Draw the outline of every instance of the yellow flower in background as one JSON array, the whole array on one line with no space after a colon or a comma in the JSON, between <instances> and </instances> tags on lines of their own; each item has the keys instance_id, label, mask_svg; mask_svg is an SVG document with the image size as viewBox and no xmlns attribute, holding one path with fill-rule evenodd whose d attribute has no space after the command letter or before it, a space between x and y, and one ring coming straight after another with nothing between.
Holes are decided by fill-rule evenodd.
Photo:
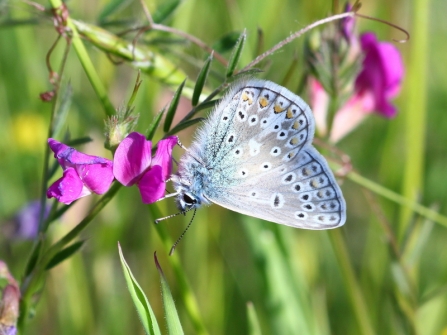
<instances>
[{"instance_id":1,"label":"yellow flower in background","mask_svg":"<svg viewBox=\"0 0 447 335\"><path fill-rule=\"evenodd\" d=\"M15 115L12 120L12 139L18 150L30 152L34 152L43 150L47 139L47 124L45 118L37 113L27 112L22 112L22 113Z\"/></svg>"}]
</instances>

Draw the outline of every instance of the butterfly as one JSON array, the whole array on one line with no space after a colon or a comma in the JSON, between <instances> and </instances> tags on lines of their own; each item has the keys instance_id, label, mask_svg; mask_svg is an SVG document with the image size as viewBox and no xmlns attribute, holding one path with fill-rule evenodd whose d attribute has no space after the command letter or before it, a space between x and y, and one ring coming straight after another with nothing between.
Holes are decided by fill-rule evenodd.
<instances>
[{"instance_id":1,"label":"butterfly","mask_svg":"<svg viewBox=\"0 0 447 335\"><path fill-rule=\"evenodd\" d=\"M312 145L315 128L315 121L310 108L302 99L287 89L273 82L255 79L250 79L234 85L215 108L199 130L197 135L191 146L180 159L177 173L171 177L174 186L177 206L182 213L205 205L216 204L234 211L265 220L293 227L309 229L326 229L338 227L344 224L346 219L346 204L341 191L325 159Z\"/></svg>"}]
</instances>

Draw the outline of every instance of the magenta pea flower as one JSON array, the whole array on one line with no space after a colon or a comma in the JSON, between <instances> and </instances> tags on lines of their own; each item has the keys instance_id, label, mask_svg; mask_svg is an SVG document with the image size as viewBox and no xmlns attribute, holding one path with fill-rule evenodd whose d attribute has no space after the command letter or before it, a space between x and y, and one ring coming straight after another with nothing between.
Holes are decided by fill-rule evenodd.
<instances>
[{"instance_id":1,"label":"magenta pea flower","mask_svg":"<svg viewBox=\"0 0 447 335\"><path fill-rule=\"evenodd\" d=\"M131 186L136 184L140 191L143 203L148 204L152 203L162 198L165 193L165 182L170 176L172 169L172 152L173 148L178 142L177 136L171 136L158 142L158 147L154 157L152 157L152 143L145 138L141 133L133 132L126 137L118 146L114 156L113 173L116 179L125 186Z\"/></svg>"},{"instance_id":2,"label":"magenta pea flower","mask_svg":"<svg viewBox=\"0 0 447 335\"><path fill-rule=\"evenodd\" d=\"M110 188L113 178L112 161L101 157L88 155L80 152L71 147L50 138L48 143L56 158L63 169L63 175L60 179L53 183L47 191L47 197L50 198L54 197L59 201L68 205L79 198L92 194L90 193L103 194Z\"/></svg>"},{"instance_id":3,"label":"magenta pea flower","mask_svg":"<svg viewBox=\"0 0 447 335\"><path fill-rule=\"evenodd\" d=\"M336 142L352 130L368 115L374 112L388 118L393 118L396 114L396 107L391 103L391 99L397 96L400 90L404 72L403 62L400 54L397 48L391 43L378 41L375 35L370 32L360 35L360 52L363 58L362 65L360 70L355 79L353 93L343 106L336 112L330 137L333 142ZM310 85L310 96L311 106L314 112L318 129L323 136L327 132L326 125L326 116L330 98L322 86L317 79L311 78L309 83Z\"/></svg>"}]
</instances>

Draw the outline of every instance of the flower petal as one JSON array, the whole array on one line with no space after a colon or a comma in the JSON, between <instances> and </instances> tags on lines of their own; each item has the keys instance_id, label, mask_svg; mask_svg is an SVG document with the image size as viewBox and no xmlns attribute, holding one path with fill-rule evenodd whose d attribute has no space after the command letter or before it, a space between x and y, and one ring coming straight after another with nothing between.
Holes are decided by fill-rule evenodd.
<instances>
[{"instance_id":1,"label":"flower petal","mask_svg":"<svg viewBox=\"0 0 447 335\"><path fill-rule=\"evenodd\" d=\"M319 81L313 77L309 77L309 85L310 105L312 109L315 119L317 131L319 136L325 136L327 132L327 112L329 104L329 96Z\"/></svg>"},{"instance_id":2,"label":"flower petal","mask_svg":"<svg viewBox=\"0 0 447 335\"><path fill-rule=\"evenodd\" d=\"M148 171L144 174L140 180L137 185L140 191L143 203L150 204L160 199L164 196L166 187L163 176L163 168L159 165L155 165Z\"/></svg>"},{"instance_id":3,"label":"flower petal","mask_svg":"<svg viewBox=\"0 0 447 335\"><path fill-rule=\"evenodd\" d=\"M102 163L87 165L77 165L75 168L80 178L83 182L85 186L93 192L97 194L103 194L109 189L114 178L112 161L107 160L107 162L100 164Z\"/></svg>"},{"instance_id":4,"label":"flower petal","mask_svg":"<svg viewBox=\"0 0 447 335\"><path fill-rule=\"evenodd\" d=\"M113 169L113 173L116 179L122 184L126 186L130 186L138 182L144 172L151 164L151 142L146 140L146 139L143 135L136 132L133 132L126 137L119 145L114 156Z\"/></svg>"},{"instance_id":5,"label":"flower petal","mask_svg":"<svg viewBox=\"0 0 447 335\"><path fill-rule=\"evenodd\" d=\"M163 180L166 180L171 175L172 169L172 152L173 148L178 142L177 136L171 136L158 142L157 150L155 155L152 159L151 165L153 166L157 165L162 167L162 172Z\"/></svg>"},{"instance_id":6,"label":"flower petal","mask_svg":"<svg viewBox=\"0 0 447 335\"><path fill-rule=\"evenodd\" d=\"M107 164L112 162L105 158L89 155L79 152L73 148L66 145L51 138L49 138L48 141L50 148L54 153L54 157L58 160L59 164L65 169L68 167L72 167L83 164L89 165L94 164Z\"/></svg>"},{"instance_id":7,"label":"flower petal","mask_svg":"<svg viewBox=\"0 0 447 335\"><path fill-rule=\"evenodd\" d=\"M63 175L60 179L53 183L47 191L47 197L50 198L55 197L59 201L68 205L74 201L84 196L91 194L91 193L84 185L82 181L74 168L69 167L64 171Z\"/></svg>"},{"instance_id":8,"label":"flower petal","mask_svg":"<svg viewBox=\"0 0 447 335\"><path fill-rule=\"evenodd\" d=\"M391 117L395 115L396 111L395 107L390 103L389 99L395 96L399 91L404 72L403 63L399 52L395 46L389 43L378 41L374 33L365 33L360 37L362 49L365 55L363 62L363 67L361 72L357 77L355 85L358 92L361 95L369 91L374 95L375 104L374 109L380 113L387 117Z\"/></svg>"}]
</instances>

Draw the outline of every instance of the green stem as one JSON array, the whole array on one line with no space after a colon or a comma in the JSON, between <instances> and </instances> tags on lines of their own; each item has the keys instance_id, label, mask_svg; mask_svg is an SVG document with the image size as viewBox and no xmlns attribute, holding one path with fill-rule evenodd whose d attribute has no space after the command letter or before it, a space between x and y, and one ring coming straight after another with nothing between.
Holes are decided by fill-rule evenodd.
<instances>
[{"instance_id":1,"label":"green stem","mask_svg":"<svg viewBox=\"0 0 447 335\"><path fill-rule=\"evenodd\" d=\"M101 81L89 56L74 24L69 16L67 16L66 21L67 26L71 32L71 38L73 47L84 69L89 80L102 104L107 116L115 115L115 109L108 97L107 92ZM61 0L50 0L51 6L55 11L60 10L64 6Z\"/></svg>"},{"instance_id":2,"label":"green stem","mask_svg":"<svg viewBox=\"0 0 447 335\"><path fill-rule=\"evenodd\" d=\"M405 125L405 146L406 150L405 155L406 161L404 165L402 194L406 199L416 200L420 194L423 183L423 173L425 149L425 136L427 105L427 71L429 43L430 33L429 32L430 4L428 0L417 0L413 2L413 15L412 34L409 53L408 69L406 83L407 87L404 111ZM404 237L411 220L412 213L406 209L402 209L400 214L398 238L401 242Z\"/></svg>"},{"instance_id":3,"label":"green stem","mask_svg":"<svg viewBox=\"0 0 447 335\"><path fill-rule=\"evenodd\" d=\"M352 306L362 334L367 335L371 335L375 334L372 327L369 317L370 313L368 311L360 288L353 269L350 262L349 256L345 242L341 233L341 229L335 229L328 232L330 240L334 249L343 276L347 291L351 300Z\"/></svg>"},{"instance_id":4,"label":"green stem","mask_svg":"<svg viewBox=\"0 0 447 335\"><path fill-rule=\"evenodd\" d=\"M32 296L37 290L42 280L45 270L45 268L50 260L67 244L79 235L88 225L93 219L108 203L122 186L120 183L115 182L109 190L93 207L85 218L75 227L62 238L47 250L40 259L35 269L28 278L25 279L22 285L21 291L22 291L20 314L18 325L20 332L24 329L28 314L29 314L30 302Z\"/></svg>"},{"instance_id":5,"label":"green stem","mask_svg":"<svg viewBox=\"0 0 447 335\"><path fill-rule=\"evenodd\" d=\"M381 185L370 180L362 176L355 172L350 172L347 176L347 178L364 187L379 195L384 197L400 205L410 209L414 212L431 220L443 226L447 227L447 217L442 215L435 211L431 209L421 205L405 197L386 188Z\"/></svg>"}]
</instances>

